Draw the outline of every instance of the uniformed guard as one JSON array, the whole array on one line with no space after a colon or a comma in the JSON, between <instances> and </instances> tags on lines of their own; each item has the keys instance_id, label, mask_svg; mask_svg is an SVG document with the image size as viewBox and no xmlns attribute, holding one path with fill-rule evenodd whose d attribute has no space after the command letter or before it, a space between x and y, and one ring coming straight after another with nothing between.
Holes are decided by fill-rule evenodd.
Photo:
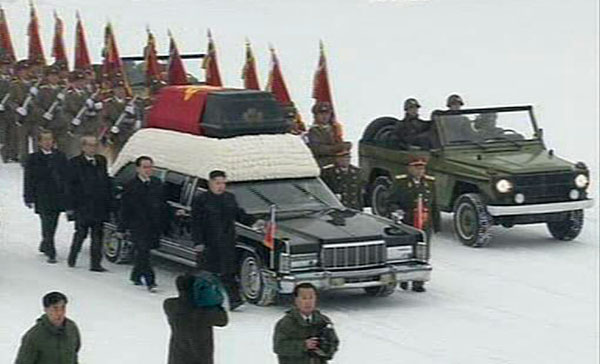
<instances>
[{"instance_id":1,"label":"uniformed guard","mask_svg":"<svg viewBox=\"0 0 600 364\"><path fill-rule=\"evenodd\" d=\"M456 111L461 109L464 105L464 104L463 100L461 96L457 94L452 94L450 95L449 95L446 102L446 106L448 107L448 110Z\"/></svg>"},{"instance_id":2,"label":"uniformed guard","mask_svg":"<svg viewBox=\"0 0 600 364\"><path fill-rule=\"evenodd\" d=\"M107 101L103 113L103 126L100 138L106 146L106 155L110 162L114 160L124 145L134 132L141 128L142 121L142 101L135 97L128 97L127 95L125 82L122 80L118 80L114 83L112 95Z\"/></svg>"},{"instance_id":3,"label":"uniformed guard","mask_svg":"<svg viewBox=\"0 0 600 364\"><path fill-rule=\"evenodd\" d=\"M402 222L424 231L427 237L427 243L430 244L432 233L440 231L440 213L436 203L435 188L434 184L435 178L426 174L427 159L423 157L412 157L409 161L407 170L408 174L399 175L395 177L395 182L390 195L389 202L390 206L389 211L395 212L402 217ZM412 290L418 292L425 292L424 282L418 281L413 281ZM408 289L408 282L401 282L401 288Z\"/></svg>"},{"instance_id":4,"label":"uniformed guard","mask_svg":"<svg viewBox=\"0 0 600 364\"><path fill-rule=\"evenodd\" d=\"M308 144L316 160L320 167L334 163L335 156L348 153L353 145L348 141L336 141L334 128L332 124L333 110L330 102L318 102L312 107L312 111L314 118L314 122L307 134Z\"/></svg>"},{"instance_id":5,"label":"uniformed guard","mask_svg":"<svg viewBox=\"0 0 600 364\"><path fill-rule=\"evenodd\" d=\"M20 60L15 67L16 77L11 81L10 93L8 104L13 113L14 118L12 122L16 124L16 137L15 144L18 156L17 158L23 165L31 149L37 149L37 138L39 131L39 114L35 99L38 93L41 80L34 79L29 65L28 60Z\"/></svg>"},{"instance_id":6,"label":"uniformed guard","mask_svg":"<svg viewBox=\"0 0 600 364\"><path fill-rule=\"evenodd\" d=\"M45 76L45 83L40 87L40 91L38 95L37 102L42 114L40 121L40 127L51 131L55 138L57 149L66 154L69 146L67 131L68 133L69 122L66 118L63 112L63 107L66 95L66 88L62 86L60 77L61 69L56 65L52 65L45 68L44 72Z\"/></svg>"},{"instance_id":7,"label":"uniformed guard","mask_svg":"<svg viewBox=\"0 0 600 364\"><path fill-rule=\"evenodd\" d=\"M396 135L399 141L400 146L404 149L410 149L411 146L415 147L419 147L427 150L431 149L432 145L430 132L431 126L431 122L420 119L419 114L419 108L421 107L418 101L413 98L405 99L404 105L405 117L396 124Z\"/></svg>"},{"instance_id":8,"label":"uniformed guard","mask_svg":"<svg viewBox=\"0 0 600 364\"><path fill-rule=\"evenodd\" d=\"M360 181L360 168L350 164L350 154L346 153L335 158L335 163L323 167L321 171L321 178L338 198L342 203L346 207L357 210L362 211L363 206L362 195L362 185Z\"/></svg>"},{"instance_id":9,"label":"uniformed guard","mask_svg":"<svg viewBox=\"0 0 600 364\"><path fill-rule=\"evenodd\" d=\"M12 76L12 63L10 58L4 53L0 55L0 154L4 163L15 161L17 157L16 149L14 144L16 141L16 127L14 123L14 115L8 106L8 101L10 97L10 91Z\"/></svg>"}]
</instances>

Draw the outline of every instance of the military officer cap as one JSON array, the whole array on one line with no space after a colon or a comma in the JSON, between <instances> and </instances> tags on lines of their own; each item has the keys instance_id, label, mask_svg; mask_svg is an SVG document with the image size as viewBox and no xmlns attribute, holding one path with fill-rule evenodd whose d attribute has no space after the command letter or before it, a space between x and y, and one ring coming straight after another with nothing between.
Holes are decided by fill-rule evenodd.
<instances>
[{"instance_id":1,"label":"military officer cap","mask_svg":"<svg viewBox=\"0 0 600 364\"><path fill-rule=\"evenodd\" d=\"M17 62L15 66L15 71L18 71L23 70L29 68L29 64L28 60L24 59Z\"/></svg>"},{"instance_id":2,"label":"military officer cap","mask_svg":"<svg viewBox=\"0 0 600 364\"><path fill-rule=\"evenodd\" d=\"M460 104L461 106L465 104L464 103L460 95L456 94L451 94L453 95L448 96L446 104L447 107L449 107L453 104Z\"/></svg>"},{"instance_id":3,"label":"military officer cap","mask_svg":"<svg viewBox=\"0 0 600 364\"><path fill-rule=\"evenodd\" d=\"M331 112L332 110L332 106L330 102L322 101L318 101L320 102L315 103L312 108L312 113L315 114L325 112Z\"/></svg>"},{"instance_id":4,"label":"military officer cap","mask_svg":"<svg viewBox=\"0 0 600 364\"><path fill-rule=\"evenodd\" d=\"M47 76L53 74L58 74L60 73L60 69L58 66L54 65L49 65L51 66L46 66L44 69L44 75Z\"/></svg>"},{"instance_id":5,"label":"military officer cap","mask_svg":"<svg viewBox=\"0 0 600 364\"><path fill-rule=\"evenodd\" d=\"M413 156L409 158L407 165L412 166L426 166L428 162L428 161L427 157L421 156Z\"/></svg>"},{"instance_id":6,"label":"military officer cap","mask_svg":"<svg viewBox=\"0 0 600 364\"><path fill-rule=\"evenodd\" d=\"M418 101L414 98L409 98L405 100L404 105L404 110L407 110L412 107L420 108L421 107Z\"/></svg>"},{"instance_id":7,"label":"military officer cap","mask_svg":"<svg viewBox=\"0 0 600 364\"><path fill-rule=\"evenodd\" d=\"M86 78L84 72L83 72L79 70L75 70L71 72L69 76L70 81L82 80Z\"/></svg>"}]
</instances>

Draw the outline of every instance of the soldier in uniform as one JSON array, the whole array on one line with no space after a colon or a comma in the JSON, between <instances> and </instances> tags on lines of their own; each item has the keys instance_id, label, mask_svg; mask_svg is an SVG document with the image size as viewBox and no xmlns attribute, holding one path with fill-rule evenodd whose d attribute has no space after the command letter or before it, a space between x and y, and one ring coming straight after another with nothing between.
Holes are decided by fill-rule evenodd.
<instances>
[{"instance_id":1,"label":"soldier in uniform","mask_svg":"<svg viewBox=\"0 0 600 364\"><path fill-rule=\"evenodd\" d=\"M426 174L426 168L427 160L422 157L413 157L409 161L407 170L409 174L405 174L396 176L394 185L391 192L389 200L389 211L398 212L402 217L402 222L425 231L429 245L433 233L440 231L440 213L436 203L435 189L434 184L435 178ZM425 292L424 282L418 281L413 281L412 290L418 292ZM408 289L408 282L401 282L401 288Z\"/></svg>"},{"instance_id":2,"label":"soldier in uniform","mask_svg":"<svg viewBox=\"0 0 600 364\"><path fill-rule=\"evenodd\" d=\"M449 142L463 140L471 140L471 121L466 115L444 115L443 119L444 121L444 128L446 141ZM450 94L446 101L447 110L434 112L442 114L448 111L452 112L461 110L464 103L461 96L456 94ZM436 117L432 115L432 120Z\"/></svg>"},{"instance_id":3,"label":"soldier in uniform","mask_svg":"<svg viewBox=\"0 0 600 364\"><path fill-rule=\"evenodd\" d=\"M350 153L335 157L335 163L323 167L321 171L321 177L327 185L338 197L344 206L353 209L361 211L363 207L362 196L362 186L360 182L360 168L350 164Z\"/></svg>"},{"instance_id":4,"label":"soldier in uniform","mask_svg":"<svg viewBox=\"0 0 600 364\"><path fill-rule=\"evenodd\" d=\"M65 98L64 112L67 120L70 124L69 129L70 134L68 151L67 156L73 157L79 154L79 141L81 136L88 135L98 136L101 127L99 111L103 109L103 103L99 101L97 92L91 94L87 91L86 86L89 82L84 73L80 71L73 71L71 75L71 86Z\"/></svg>"},{"instance_id":5,"label":"soldier in uniform","mask_svg":"<svg viewBox=\"0 0 600 364\"><path fill-rule=\"evenodd\" d=\"M464 103L461 96L457 94L452 94L450 95L449 95L446 102L446 106L448 107L448 110L455 111L457 111L461 109L464 104Z\"/></svg>"},{"instance_id":6,"label":"soldier in uniform","mask_svg":"<svg viewBox=\"0 0 600 364\"><path fill-rule=\"evenodd\" d=\"M14 143L16 140L16 127L14 123L14 114L9 110L7 102L10 96L10 90L12 75L11 59L2 54L0 57L0 154L4 164L17 159L16 150L14 147Z\"/></svg>"},{"instance_id":7,"label":"soldier in uniform","mask_svg":"<svg viewBox=\"0 0 600 364\"><path fill-rule=\"evenodd\" d=\"M338 142L335 138L335 132L332 124L333 110L331 104L327 102L318 102L312 107L312 111L314 118L314 122L307 133L308 145L312 152L320 167L333 163L335 155L348 153L352 146L351 142L346 141Z\"/></svg>"},{"instance_id":8,"label":"soldier in uniform","mask_svg":"<svg viewBox=\"0 0 600 364\"><path fill-rule=\"evenodd\" d=\"M40 121L40 126L51 131L55 137L57 149L66 154L69 145L67 131L68 133L69 122L65 117L63 110L63 105L66 93L65 87L61 85L60 72L60 68L55 65L45 67L45 84L41 86L38 96L37 101L42 114Z\"/></svg>"},{"instance_id":9,"label":"soldier in uniform","mask_svg":"<svg viewBox=\"0 0 600 364\"><path fill-rule=\"evenodd\" d=\"M108 142L107 153L107 158L112 161L116 158L118 154L132 134L141 127L142 121L142 106L137 98L132 98L127 96L124 80L119 80L115 82L113 89L113 96L106 101L106 105L103 112L104 125L103 125L101 138Z\"/></svg>"},{"instance_id":10,"label":"soldier in uniform","mask_svg":"<svg viewBox=\"0 0 600 364\"><path fill-rule=\"evenodd\" d=\"M405 149L409 149L410 146L417 146L429 150L432 146L430 131L431 127L431 122L423 120L419 118L419 108L421 107L417 100L413 98L405 99L404 105L405 117L397 123L395 132L401 148Z\"/></svg>"},{"instance_id":11,"label":"soldier in uniform","mask_svg":"<svg viewBox=\"0 0 600 364\"><path fill-rule=\"evenodd\" d=\"M39 117L38 109L35 103L35 98L38 93L39 82L32 77L32 73L27 60L22 60L17 63L15 69L16 75L11 84L8 104L14 115L13 123L16 123L16 137L15 144L18 155L17 159L24 165L30 149L30 137L33 149L37 149L37 138L39 131L38 121Z\"/></svg>"}]
</instances>

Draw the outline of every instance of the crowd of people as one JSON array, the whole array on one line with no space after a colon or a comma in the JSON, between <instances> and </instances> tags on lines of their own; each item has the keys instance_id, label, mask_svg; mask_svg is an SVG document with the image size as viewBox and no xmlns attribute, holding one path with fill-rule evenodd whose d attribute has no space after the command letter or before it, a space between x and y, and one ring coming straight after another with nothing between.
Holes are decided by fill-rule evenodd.
<instances>
[{"instance_id":1,"label":"crowd of people","mask_svg":"<svg viewBox=\"0 0 600 364\"><path fill-rule=\"evenodd\" d=\"M35 149L40 133L45 130L50 131L54 134L57 149L71 158L79 154L79 141L82 136L89 135L97 137L101 143L101 152L110 162L114 159L126 141L135 131L143 126L144 112L149 101L137 97L133 97L123 77L115 77L110 81L99 82L96 74L93 69L68 71L64 65L60 63L47 66L32 64L24 59L13 64L9 58L0 56L0 132L1 156L4 163L18 162L24 165L30 150Z\"/></svg>"}]
</instances>

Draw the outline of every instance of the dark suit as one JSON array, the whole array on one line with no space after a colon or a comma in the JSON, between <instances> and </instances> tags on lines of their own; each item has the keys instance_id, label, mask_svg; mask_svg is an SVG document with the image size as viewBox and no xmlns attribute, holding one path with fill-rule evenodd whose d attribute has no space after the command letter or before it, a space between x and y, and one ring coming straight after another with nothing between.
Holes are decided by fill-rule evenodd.
<instances>
[{"instance_id":1,"label":"dark suit","mask_svg":"<svg viewBox=\"0 0 600 364\"><path fill-rule=\"evenodd\" d=\"M40 246L40 251L44 252L48 257L54 259L56 254L54 243L54 237L60 212L64 211L66 194L65 187L68 176L68 162L64 153L53 149L50 154L45 154L41 151L29 155L25 164L24 177L24 202L27 204L34 204L35 212L40 216L42 231L42 242Z\"/></svg>"},{"instance_id":2,"label":"dark suit","mask_svg":"<svg viewBox=\"0 0 600 364\"><path fill-rule=\"evenodd\" d=\"M228 192L218 195L208 191L195 198L192 205L192 228L193 238L196 245L205 244L205 269L214 273L220 274L229 296L230 302L239 302L241 298L235 277L238 271L238 264L236 248L235 225L236 220L246 225L252 225L256 220L253 216L247 214L238 205L234 195Z\"/></svg>"},{"instance_id":3,"label":"dark suit","mask_svg":"<svg viewBox=\"0 0 600 364\"><path fill-rule=\"evenodd\" d=\"M147 286L155 286L155 276L150 261L150 250L160 247L160 237L166 225L167 206L162 181L152 176L148 182L144 182L137 176L124 185L118 231L123 232L130 231L134 249L134 266L130 278L135 283L140 283L143 276Z\"/></svg>"},{"instance_id":4,"label":"dark suit","mask_svg":"<svg viewBox=\"0 0 600 364\"><path fill-rule=\"evenodd\" d=\"M73 210L75 222L75 232L73 236L68 262L70 266L74 266L81 247L89 232L91 231L90 268L95 269L100 267L102 256L103 222L108 221L113 201L112 184L107 172L107 163L105 157L101 155L96 155L89 160L82 154L71 159L69 163L70 167L69 190L69 210Z\"/></svg>"}]
</instances>

